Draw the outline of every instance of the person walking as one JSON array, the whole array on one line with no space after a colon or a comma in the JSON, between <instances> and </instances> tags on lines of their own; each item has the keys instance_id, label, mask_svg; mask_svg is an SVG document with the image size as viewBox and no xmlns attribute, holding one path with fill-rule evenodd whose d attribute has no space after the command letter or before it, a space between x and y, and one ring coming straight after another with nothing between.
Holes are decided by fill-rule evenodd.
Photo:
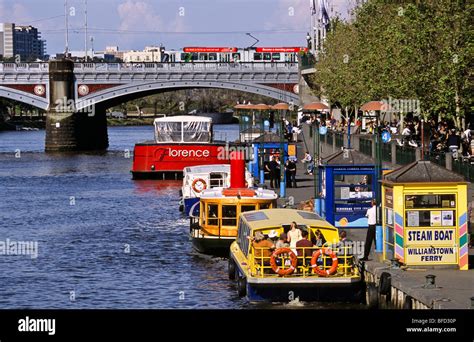
<instances>
[{"instance_id":1,"label":"person walking","mask_svg":"<svg viewBox=\"0 0 474 342\"><path fill-rule=\"evenodd\" d=\"M370 259L368 259L371 249L373 241L375 241L376 227L376 214L377 208L375 199L371 201L371 206L367 211L365 216L368 218L368 227L364 249L364 255L362 259L359 260L363 261L367 261Z\"/></svg>"}]
</instances>

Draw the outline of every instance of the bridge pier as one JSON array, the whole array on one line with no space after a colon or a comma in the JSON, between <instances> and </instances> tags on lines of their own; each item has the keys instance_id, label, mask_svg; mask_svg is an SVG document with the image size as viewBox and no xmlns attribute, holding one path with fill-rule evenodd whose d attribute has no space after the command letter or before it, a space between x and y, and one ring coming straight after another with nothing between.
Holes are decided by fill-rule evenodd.
<instances>
[{"instance_id":1,"label":"bridge pier","mask_svg":"<svg viewBox=\"0 0 474 342\"><path fill-rule=\"evenodd\" d=\"M105 112L105 108L102 108L93 104L84 110L77 111L75 107L75 91L74 62L66 60L59 60L49 62L50 100L50 104L46 116L46 141L45 148L46 152L86 151L97 150L105 150L108 146L107 124Z\"/></svg>"}]
</instances>

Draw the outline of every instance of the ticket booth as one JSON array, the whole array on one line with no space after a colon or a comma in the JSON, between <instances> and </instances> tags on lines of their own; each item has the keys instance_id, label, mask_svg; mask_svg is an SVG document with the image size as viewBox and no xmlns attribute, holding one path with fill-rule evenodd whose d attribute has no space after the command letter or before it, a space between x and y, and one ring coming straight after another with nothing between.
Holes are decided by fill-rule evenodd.
<instances>
[{"instance_id":1,"label":"ticket booth","mask_svg":"<svg viewBox=\"0 0 474 342\"><path fill-rule=\"evenodd\" d=\"M319 214L326 218L327 221L339 228L368 228L368 223L366 213L371 206L371 200L376 198L377 184L375 165L374 160L368 156L353 149L344 149L323 159L319 168L319 191L321 198L321 211Z\"/></svg>"},{"instance_id":2,"label":"ticket booth","mask_svg":"<svg viewBox=\"0 0 474 342\"><path fill-rule=\"evenodd\" d=\"M408 266L442 266L450 265L457 266L461 270L468 270L467 191L468 184L461 175L457 174L429 161L417 161L386 174L382 182L382 196L383 256L385 260L395 259Z\"/></svg>"}]
</instances>

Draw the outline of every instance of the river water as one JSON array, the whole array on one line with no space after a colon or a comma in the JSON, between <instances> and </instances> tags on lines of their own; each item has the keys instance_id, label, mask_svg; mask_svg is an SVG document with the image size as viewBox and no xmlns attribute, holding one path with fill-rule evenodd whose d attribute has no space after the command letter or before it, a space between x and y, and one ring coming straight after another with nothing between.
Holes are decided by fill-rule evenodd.
<instances>
[{"instance_id":1,"label":"river water","mask_svg":"<svg viewBox=\"0 0 474 342\"><path fill-rule=\"evenodd\" d=\"M44 131L0 132L0 243L23 241L37 243L37 255L0 255L0 308L227 308L241 308L256 307L238 297L234 283L227 279L227 260L201 255L193 251L188 235L189 222L178 211L180 181L132 181L130 172L132 159L127 157L127 150L133 151L134 143L153 138L152 126L135 127L109 127L109 151L103 154L44 154ZM238 137L238 125L217 125L214 131L219 135L233 141ZM329 304L297 304L293 307L342 308ZM265 308L282 306L275 304L264 304ZM354 306L343 304L345 308Z\"/></svg>"}]
</instances>

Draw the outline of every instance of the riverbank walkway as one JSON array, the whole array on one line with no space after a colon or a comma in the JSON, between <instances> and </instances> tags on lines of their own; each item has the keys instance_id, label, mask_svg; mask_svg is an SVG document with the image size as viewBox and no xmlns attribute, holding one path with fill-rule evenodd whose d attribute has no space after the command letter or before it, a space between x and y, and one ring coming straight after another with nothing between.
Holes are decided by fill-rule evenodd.
<instances>
[{"instance_id":1,"label":"riverbank walkway","mask_svg":"<svg viewBox=\"0 0 474 342\"><path fill-rule=\"evenodd\" d=\"M360 262L361 269L370 277L370 281L378 283L381 274L385 272L390 273L392 287L396 293L402 293L404 297L410 296L417 305L413 307L439 309L471 309L471 297L474 297L474 248L469 248L469 261L470 269L466 271L460 271L456 269L443 269L428 267L422 269L405 267L399 268L394 268L386 261L382 261L382 253L375 253L374 246L367 262ZM306 164L300 163L307 149L313 156L313 141L309 134L309 126L303 123L303 128L297 147L297 188L287 188L286 197L279 200L280 206L288 206L288 199L293 196L294 202L293 208L303 208L303 203L315 197L314 182L314 176L305 174ZM353 241L365 241L367 229L346 229L349 239ZM326 157L333 153L333 147L322 143L322 158ZM426 286L426 275L435 275L435 286L431 288ZM474 185L470 183L468 198L474 204ZM383 166L392 169L399 167L385 162ZM470 221L474 222L472 216Z\"/></svg>"}]
</instances>

